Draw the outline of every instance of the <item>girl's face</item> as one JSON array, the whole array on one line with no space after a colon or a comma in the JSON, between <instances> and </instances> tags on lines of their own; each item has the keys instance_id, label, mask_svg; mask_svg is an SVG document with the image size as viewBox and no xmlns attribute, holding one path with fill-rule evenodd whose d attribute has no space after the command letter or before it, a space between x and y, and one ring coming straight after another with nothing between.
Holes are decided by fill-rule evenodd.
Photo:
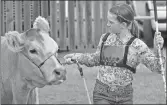
<instances>
[{"instance_id":1,"label":"girl's face","mask_svg":"<svg viewBox=\"0 0 167 105\"><path fill-rule=\"evenodd\" d=\"M117 15L113 14L108 12L107 19L108 17L107 28L108 26L108 30L111 34L112 33L116 34L121 32L122 28L121 29L121 24L117 19Z\"/></svg>"}]
</instances>

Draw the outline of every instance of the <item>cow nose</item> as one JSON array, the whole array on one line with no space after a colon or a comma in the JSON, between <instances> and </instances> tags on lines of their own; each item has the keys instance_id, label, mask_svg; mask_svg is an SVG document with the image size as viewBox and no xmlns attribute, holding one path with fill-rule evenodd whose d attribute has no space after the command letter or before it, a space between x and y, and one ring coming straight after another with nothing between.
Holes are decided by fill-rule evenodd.
<instances>
[{"instance_id":1,"label":"cow nose","mask_svg":"<svg viewBox=\"0 0 167 105\"><path fill-rule=\"evenodd\" d=\"M53 71L57 76L65 76L66 75L66 71L65 67L61 66L57 68Z\"/></svg>"},{"instance_id":2,"label":"cow nose","mask_svg":"<svg viewBox=\"0 0 167 105\"><path fill-rule=\"evenodd\" d=\"M60 71L56 70L54 70L54 73L58 75L60 75Z\"/></svg>"},{"instance_id":3,"label":"cow nose","mask_svg":"<svg viewBox=\"0 0 167 105\"><path fill-rule=\"evenodd\" d=\"M61 80L66 80L66 76L63 76L65 77Z\"/></svg>"}]
</instances>

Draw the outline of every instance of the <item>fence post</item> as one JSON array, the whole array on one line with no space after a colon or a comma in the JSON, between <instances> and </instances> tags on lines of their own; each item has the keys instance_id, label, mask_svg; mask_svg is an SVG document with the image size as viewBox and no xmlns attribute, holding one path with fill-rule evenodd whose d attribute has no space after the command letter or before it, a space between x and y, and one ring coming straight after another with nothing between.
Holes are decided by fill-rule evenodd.
<instances>
[{"instance_id":1,"label":"fence post","mask_svg":"<svg viewBox=\"0 0 167 105\"><path fill-rule=\"evenodd\" d=\"M92 1L86 1L86 9L85 7L86 11L86 18L85 16L86 20L86 28L87 42L88 48L91 48L92 44L92 19L91 14L92 16L91 9L91 5Z\"/></svg>"},{"instance_id":2,"label":"fence post","mask_svg":"<svg viewBox=\"0 0 167 105\"><path fill-rule=\"evenodd\" d=\"M1 29L0 33L1 31L1 36L3 36L5 34L4 29L4 1L2 1L1 4Z\"/></svg>"},{"instance_id":3,"label":"fence post","mask_svg":"<svg viewBox=\"0 0 167 105\"><path fill-rule=\"evenodd\" d=\"M0 21L0 27L1 37L3 33L2 30L2 26L3 28L2 24L3 25L2 23L3 11L1 11L3 7L3 6L1 2L0 0L0 12L1 10L0 14L1 12ZM0 99L0 103L1 105L1 101ZM1 80L0 82L1 84ZM0 76L1 77L1 74ZM0 79L1 79L2 78L0 78ZM1 86L1 85L0 84L0 86ZM1 88L0 87L0 89L1 89ZM1 98L1 97L0 96L0 98Z\"/></svg>"},{"instance_id":4,"label":"fence post","mask_svg":"<svg viewBox=\"0 0 167 105\"><path fill-rule=\"evenodd\" d=\"M40 5L39 3L41 2L37 1L33 1L33 22L40 14L39 4Z\"/></svg>"},{"instance_id":5,"label":"fence post","mask_svg":"<svg viewBox=\"0 0 167 105\"><path fill-rule=\"evenodd\" d=\"M30 12L30 1L24 1L24 31L25 31L31 28L31 24L30 17L31 17Z\"/></svg>"},{"instance_id":6,"label":"fence post","mask_svg":"<svg viewBox=\"0 0 167 105\"><path fill-rule=\"evenodd\" d=\"M94 3L94 9L93 7L94 11L94 33L93 33L95 37L95 45L97 46L99 42L102 32L102 29L100 25L100 1L93 1Z\"/></svg>"},{"instance_id":7,"label":"fence post","mask_svg":"<svg viewBox=\"0 0 167 105\"><path fill-rule=\"evenodd\" d=\"M87 31L86 26L86 1L80 1L80 3L82 7L82 39L84 46L84 48L87 48L88 47L87 42L87 33L86 29Z\"/></svg>"},{"instance_id":8,"label":"fence post","mask_svg":"<svg viewBox=\"0 0 167 105\"><path fill-rule=\"evenodd\" d=\"M15 1L15 11L16 9L15 14L15 23L16 31L21 32L22 32L22 5L21 1Z\"/></svg>"},{"instance_id":9,"label":"fence post","mask_svg":"<svg viewBox=\"0 0 167 105\"><path fill-rule=\"evenodd\" d=\"M91 15L92 20L91 24L92 22L92 44L91 48L94 48L95 46L95 36L96 38L95 31L95 11L94 6L95 8L95 2L99 2L97 1L92 1L91 6L91 13L92 17Z\"/></svg>"},{"instance_id":10,"label":"fence post","mask_svg":"<svg viewBox=\"0 0 167 105\"><path fill-rule=\"evenodd\" d=\"M77 21L76 25L77 33L76 33L78 40L77 38L78 42L78 46L79 48L77 49L81 49L86 48L86 43L84 39L85 39L85 34L83 32L83 8L84 4L83 6L83 1L76 1L76 23Z\"/></svg>"},{"instance_id":11,"label":"fence post","mask_svg":"<svg viewBox=\"0 0 167 105\"><path fill-rule=\"evenodd\" d=\"M41 1L41 15L46 18L48 18L48 1L46 0L47 1L43 0L45 1Z\"/></svg>"},{"instance_id":12,"label":"fence post","mask_svg":"<svg viewBox=\"0 0 167 105\"><path fill-rule=\"evenodd\" d=\"M74 21L74 1L68 1L68 36L69 42L70 46L69 44L69 49L75 49L75 34Z\"/></svg>"},{"instance_id":13,"label":"fence post","mask_svg":"<svg viewBox=\"0 0 167 105\"><path fill-rule=\"evenodd\" d=\"M0 11L1 15L0 20L0 27L1 37L2 35L2 19L3 15L1 9L2 7L3 9L2 2L0 0L0 7L1 5L0 9L1 13ZM2 86L2 76L1 75L2 75L0 70L0 103L1 105L1 98ZM1 53L1 48L0 51Z\"/></svg>"},{"instance_id":14,"label":"fence post","mask_svg":"<svg viewBox=\"0 0 167 105\"><path fill-rule=\"evenodd\" d=\"M58 44L58 39L57 34L58 26L57 19L58 21L57 17L58 19L57 12L57 1L50 1L50 18L51 32L51 36Z\"/></svg>"},{"instance_id":15,"label":"fence post","mask_svg":"<svg viewBox=\"0 0 167 105\"><path fill-rule=\"evenodd\" d=\"M107 27L106 26L107 22L107 18L108 6L108 1L103 1L102 4L102 34L106 33L107 31Z\"/></svg>"},{"instance_id":16,"label":"fence post","mask_svg":"<svg viewBox=\"0 0 167 105\"><path fill-rule=\"evenodd\" d=\"M13 31L13 20L14 22L13 15L13 1L6 1L6 31Z\"/></svg>"},{"instance_id":17,"label":"fence post","mask_svg":"<svg viewBox=\"0 0 167 105\"><path fill-rule=\"evenodd\" d=\"M60 14L59 20L61 21L59 21L60 25L59 23L60 29L60 36L59 34L60 38L60 42L59 44L60 46L60 50L66 50L66 41L65 28L65 19L66 21L65 12L65 1L59 1L60 5L60 10L59 8Z\"/></svg>"}]
</instances>

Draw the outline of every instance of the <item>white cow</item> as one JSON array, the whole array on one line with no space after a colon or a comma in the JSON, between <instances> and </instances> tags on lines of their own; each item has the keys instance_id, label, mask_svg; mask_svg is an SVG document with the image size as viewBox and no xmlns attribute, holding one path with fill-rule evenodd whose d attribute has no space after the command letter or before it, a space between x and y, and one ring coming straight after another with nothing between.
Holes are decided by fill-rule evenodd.
<instances>
[{"instance_id":1,"label":"white cow","mask_svg":"<svg viewBox=\"0 0 167 105\"><path fill-rule=\"evenodd\" d=\"M61 65L57 58L58 45L57 44L49 35L49 30L50 30L48 21L44 18L40 16L38 17L37 17L34 23L32 28L23 33L18 33L17 31L13 31L6 33L4 37L1 37L1 68L2 80L1 103L4 104L38 104L39 102L38 97L37 88L41 88L45 86L46 85L57 85L63 82L66 78L66 72L65 67Z\"/></svg>"}]
</instances>

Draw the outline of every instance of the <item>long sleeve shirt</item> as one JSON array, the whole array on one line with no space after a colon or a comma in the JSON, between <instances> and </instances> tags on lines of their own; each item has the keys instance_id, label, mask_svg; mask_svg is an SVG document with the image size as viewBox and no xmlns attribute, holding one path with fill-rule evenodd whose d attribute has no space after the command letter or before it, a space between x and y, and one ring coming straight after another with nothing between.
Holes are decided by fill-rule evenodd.
<instances>
[{"instance_id":1,"label":"long sleeve shirt","mask_svg":"<svg viewBox=\"0 0 167 105\"><path fill-rule=\"evenodd\" d=\"M85 65L89 67L97 66L98 70L98 72L97 79L102 82L110 86L114 86L118 85L119 86L123 86L127 85L131 83L133 79L133 73L129 70L127 68L121 67L108 66L100 65L100 52L102 40L104 34L103 34L100 39L99 44L95 53L78 53L74 54L74 56L78 61L81 64ZM136 38L129 47L129 49L127 57L127 65L128 65L133 68L135 68L141 63L143 64L152 71L160 73L160 67L161 65L159 61L159 56L158 58L156 53L155 55L154 52L149 49L145 43L141 40L137 38ZM118 36L114 34L110 34L104 44L105 45L116 45L114 46L126 45L126 43L123 43L118 37ZM164 61L165 63L165 58L163 57L163 63ZM162 64L164 65L166 63Z\"/></svg>"}]
</instances>

